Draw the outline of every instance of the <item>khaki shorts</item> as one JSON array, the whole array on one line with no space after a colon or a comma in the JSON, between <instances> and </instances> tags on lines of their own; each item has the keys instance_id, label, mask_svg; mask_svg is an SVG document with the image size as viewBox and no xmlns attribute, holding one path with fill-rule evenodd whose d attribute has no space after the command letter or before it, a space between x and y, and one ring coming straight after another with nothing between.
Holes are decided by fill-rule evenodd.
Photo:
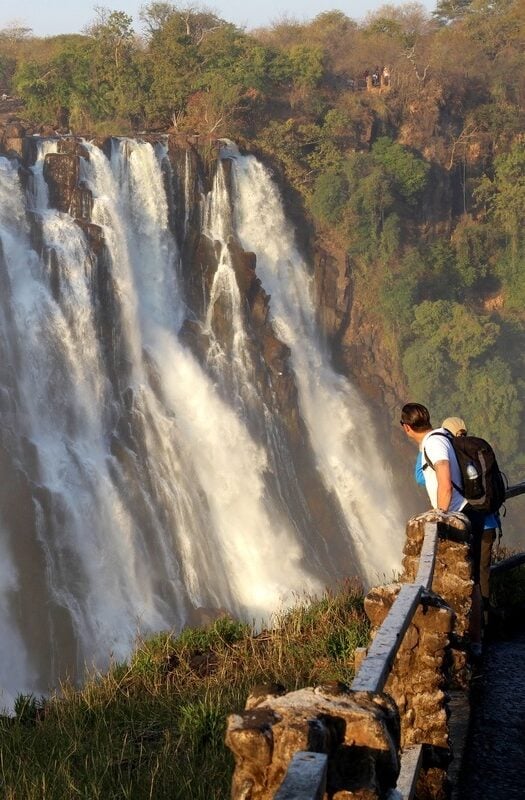
<instances>
[{"instance_id":1,"label":"khaki shorts","mask_svg":"<svg viewBox=\"0 0 525 800\"><path fill-rule=\"evenodd\" d=\"M483 598L489 598L489 584L490 568L492 552L492 547L496 537L496 529L487 529L483 531L481 543L480 568L480 584L481 594Z\"/></svg>"}]
</instances>

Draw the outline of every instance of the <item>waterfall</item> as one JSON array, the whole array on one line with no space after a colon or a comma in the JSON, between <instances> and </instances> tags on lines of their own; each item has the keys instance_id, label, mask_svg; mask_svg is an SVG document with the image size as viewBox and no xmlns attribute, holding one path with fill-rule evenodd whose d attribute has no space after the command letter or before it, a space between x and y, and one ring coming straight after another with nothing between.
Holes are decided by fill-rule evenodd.
<instances>
[{"instance_id":1,"label":"waterfall","mask_svg":"<svg viewBox=\"0 0 525 800\"><path fill-rule=\"evenodd\" d=\"M30 690L37 679L36 671L31 667L29 652L17 623L17 597L22 590L22 576L16 560L16 552L8 521L9 514L5 506L9 499L5 487L10 465L6 453L10 446L16 448L16 431L23 418L16 395L15 374L18 360L16 336L13 330L13 318L17 310L10 307L10 288L4 265L7 261L19 265L19 270L31 271L36 265L36 259L30 250L22 194L18 179L17 169L7 159L0 157L0 299L0 373L1 377L0 410L2 423L0 433L2 477L0 519L0 634L3 643L0 664L0 706L11 707L17 692Z\"/></svg>"},{"instance_id":2,"label":"waterfall","mask_svg":"<svg viewBox=\"0 0 525 800\"><path fill-rule=\"evenodd\" d=\"M338 497L364 570L371 581L377 581L384 575L391 575L399 563L399 541L395 532L401 529L401 514L391 487L391 473L384 463L369 412L359 394L346 379L335 373L316 327L311 275L295 244L292 231L287 223L278 191L265 167L252 156L231 155L231 147L227 154L232 160L235 185L235 230L244 248L257 253L257 271L265 288L271 295L274 326L281 337L291 348L293 364L299 387L300 405L310 433L322 476Z\"/></svg>"},{"instance_id":3,"label":"waterfall","mask_svg":"<svg viewBox=\"0 0 525 800\"><path fill-rule=\"evenodd\" d=\"M402 526L368 412L355 389L333 371L316 329L308 269L297 252L274 185L263 167L253 157L232 156L233 196L221 162L202 206L202 235L217 251L217 264L200 322L188 305L183 284L182 245L170 228L170 208L183 208L182 233L188 235L195 177L187 153L178 182L184 196L170 206L166 191L167 144L115 138L109 157L97 146L84 141L79 176L93 196L92 222L103 234L103 246L97 256L83 227L66 214L50 208L44 166L46 155L57 152L56 142L41 140L25 195L14 164L0 157L0 460L5 485L0 495L1 556L0 623L8 655L0 660L0 705L10 706L17 691L47 692L65 674L81 677L83 666L126 657L137 634L183 627L198 609L223 609L258 622L304 593L317 593L338 571L341 553L358 553L353 568L371 579L398 567ZM234 239L257 255L257 274L271 297L271 324L289 348L304 427L304 463L299 463L271 393L260 387L261 359L247 325L230 247ZM317 527L306 492L315 483L333 533L333 545ZM187 319L197 323L207 350L200 360L180 337ZM228 320L227 336L218 327L219 313Z\"/></svg>"}]
</instances>

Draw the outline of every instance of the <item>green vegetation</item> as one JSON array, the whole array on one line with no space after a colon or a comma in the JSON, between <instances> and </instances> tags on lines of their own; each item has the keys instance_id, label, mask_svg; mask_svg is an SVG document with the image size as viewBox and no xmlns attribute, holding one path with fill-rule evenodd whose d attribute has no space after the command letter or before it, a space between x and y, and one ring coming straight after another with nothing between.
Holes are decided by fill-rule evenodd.
<instances>
[{"instance_id":1,"label":"green vegetation","mask_svg":"<svg viewBox=\"0 0 525 800\"><path fill-rule=\"evenodd\" d=\"M266 157L278 168L282 185L290 185L322 242L350 264L353 297L382 336L378 337L405 397L426 402L436 419L456 411L467 418L470 430L491 439L511 480L522 478L525 430L520 423L525 401L525 235L522 223L525 211L524 62L525 13L521 0L440 0L433 15L416 3L384 6L358 24L340 11L325 12L305 23L285 18L270 28L247 33L204 8L159 1L147 5L141 10L142 30L137 35L127 14L98 7L95 19L83 34L38 39L20 25L0 31L0 88L21 95L31 118L78 132L101 133L159 129L231 137ZM365 91L364 73L387 64L391 78L389 91Z\"/></svg>"},{"instance_id":2,"label":"green vegetation","mask_svg":"<svg viewBox=\"0 0 525 800\"><path fill-rule=\"evenodd\" d=\"M368 625L362 609L362 594L359 588L347 582L338 591L311 602L298 603L294 609L277 617L272 628L255 635L248 626L223 617L207 628L185 630L178 638L166 632L139 644L129 663L115 664L107 675L91 677L80 691L66 685L59 696L46 700L24 695L17 698L14 718L0 717L2 756L0 763L0 787L3 800L123 799L216 800L229 796L233 759L224 744L226 715L242 710L250 690L257 684L280 683L288 690L333 680L351 681L354 647L368 644Z\"/></svg>"}]
</instances>

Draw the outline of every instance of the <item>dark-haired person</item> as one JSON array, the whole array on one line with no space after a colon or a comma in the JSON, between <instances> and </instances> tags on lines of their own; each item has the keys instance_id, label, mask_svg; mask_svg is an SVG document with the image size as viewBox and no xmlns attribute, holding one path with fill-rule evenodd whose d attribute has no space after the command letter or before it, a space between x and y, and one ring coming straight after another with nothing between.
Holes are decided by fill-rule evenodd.
<instances>
[{"instance_id":1,"label":"dark-haired person","mask_svg":"<svg viewBox=\"0 0 525 800\"><path fill-rule=\"evenodd\" d=\"M466 515L471 525L473 548L473 580L472 607L470 633L472 644L472 653L478 656L481 650L481 614L480 567L481 545L484 526L484 516L469 505L467 501L454 485L460 486L462 482L461 473L452 445L447 436L447 432L444 427L433 429L429 412L425 406L417 403L406 403L402 409L400 423L406 435L418 445L425 462L430 462L433 466L424 470L425 486L433 508L447 512L460 511ZM432 436L433 433L441 433L441 436Z\"/></svg>"}]
</instances>

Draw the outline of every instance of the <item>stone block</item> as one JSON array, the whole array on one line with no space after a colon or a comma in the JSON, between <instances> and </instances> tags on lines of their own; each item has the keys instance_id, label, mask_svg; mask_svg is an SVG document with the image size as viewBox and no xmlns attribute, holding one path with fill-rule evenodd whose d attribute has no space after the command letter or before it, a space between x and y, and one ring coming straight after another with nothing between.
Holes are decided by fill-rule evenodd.
<instances>
[{"instance_id":1,"label":"stone block","mask_svg":"<svg viewBox=\"0 0 525 800\"><path fill-rule=\"evenodd\" d=\"M300 750L328 753L328 774L329 792L373 792L369 795L359 794L350 796L379 797L381 792L394 785L399 769L399 717L394 702L388 696L319 687L300 690L283 695L267 695L257 707L229 717L226 738L226 743L234 753L236 764L233 786L234 797L243 797L247 800L270 800L280 786L294 753Z\"/></svg>"},{"instance_id":2,"label":"stone block","mask_svg":"<svg viewBox=\"0 0 525 800\"><path fill-rule=\"evenodd\" d=\"M427 663L426 668L419 667L408 679L407 686L411 691L413 693L418 693L426 689L433 690L441 686L444 679L441 670L437 670L435 667L435 662L431 662L430 667Z\"/></svg>"},{"instance_id":3,"label":"stone block","mask_svg":"<svg viewBox=\"0 0 525 800\"><path fill-rule=\"evenodd\" d=\"M392 605L398 594L401 586L397 583L372 588L365 598L364 605L365 611L373 627L377 628L381 625L389 612Z\"/></svg>"},{"instance_id":4,"label":"stone block","mask_svg":"<svg viewBox=\"0 0 525 800\"><path fill-rule=\"evenodd\" d=\"M414 650L418 646L419 640L419 631L415 624L410 624L403 638L403 642L402 647L406 650Z\"/></svg>"},{"instance_id":5,"label":"stone block","mask_svg":"<svg viewBox=\"0 0 525 800\"><path fill-rule=\"evenodd\" d=\"M245 712L241 715L235 714L229 716L227 726L227 736L226 743L239 757L252 761L256 761L262 766L270 765L273 746L272 726L278 721L278 717L270 710L266 708L261 712L255 711Z\"/></svg>"},{"instance_id":6,"label":"stone block","mask_svg":"<svg viewBox=\"0 0 525 800\"><path fill-rule=\"evenodd\" d=\"M422 650L426 653L431 654L443 653L448 640L447 632L437 632L433 630L422 630L420 636Z\"/></svg>"}]
</instances>

